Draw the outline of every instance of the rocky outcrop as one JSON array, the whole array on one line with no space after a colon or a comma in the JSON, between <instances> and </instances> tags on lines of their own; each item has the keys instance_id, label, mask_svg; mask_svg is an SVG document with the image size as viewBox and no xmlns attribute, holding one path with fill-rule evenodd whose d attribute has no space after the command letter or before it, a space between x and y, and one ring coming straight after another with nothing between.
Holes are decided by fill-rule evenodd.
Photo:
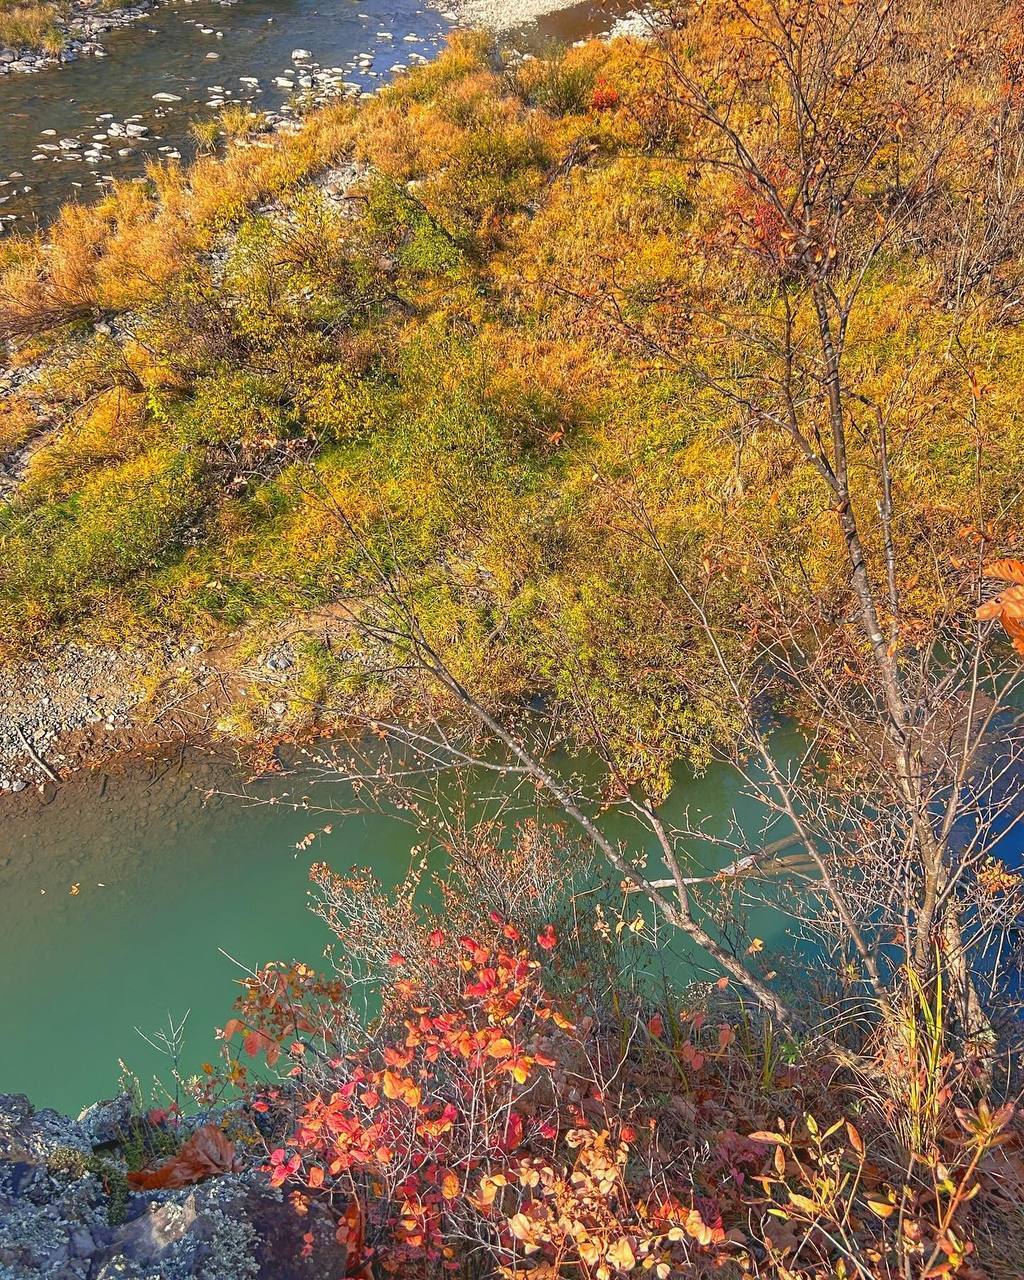
<instances>
[{"instance_id":1,"label":"rocky outcrop","mask_svg":"<svg viewBox=\"0 0 1024 1280\"><path fill-rule=\"evenodd\" d=\"M269 1185L259 1168L263 1148L259 1133L239 1111L227 1110L219 1117L229 1133L237 1134L243 1168L179 1190L132 1193L124 1177L147 1123L134 1118L128 1095L87 1109L76 1121L50 1110L36 1110L23 1095L0 1095L0 1280L334 1280L345 1271L345 1250L336 1243L334 1220L323 1204L297 1206ZM209 1122L207 1115L190 1124Z\"/></svg>"}]
</instances>

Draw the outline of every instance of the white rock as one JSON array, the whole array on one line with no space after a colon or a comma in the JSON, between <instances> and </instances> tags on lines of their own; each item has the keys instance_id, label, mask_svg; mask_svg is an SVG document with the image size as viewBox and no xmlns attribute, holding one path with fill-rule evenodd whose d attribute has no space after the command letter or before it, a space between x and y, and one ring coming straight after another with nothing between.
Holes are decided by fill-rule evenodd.
<instances>
[{"instance_id":1,"label":"white rock","mask_svg":"<svg viewBox=\"0 0 1024 1280\"><path fill-rule=\"evenodd\" d=\"M152 95L152 100L160 102L179 102L182 100L181 96L167 92L159 92Z\"/></svg>"},{"instance_id":2,"label":"white rock","mask_svg":"<svg viewBox=\"0 0 1024 1280\"><path fill-rule=\"evenodd\" d=\"M310 51L305 49L299 49L292 50L291 57L293 61L304 60L310 59L312 55Z\"/></svg>"}]
</instances>

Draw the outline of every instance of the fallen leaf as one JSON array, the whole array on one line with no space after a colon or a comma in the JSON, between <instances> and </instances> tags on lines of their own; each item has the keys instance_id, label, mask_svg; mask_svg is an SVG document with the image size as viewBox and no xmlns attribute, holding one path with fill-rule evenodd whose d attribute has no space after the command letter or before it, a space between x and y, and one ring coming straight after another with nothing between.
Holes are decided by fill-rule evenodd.
<instances>
[{"instance_id":1,"label":"fallen leaf","mask_svg":"<svg viewBox=\"0 0 1024 1280\"><path fill-rule=\"evenodd\" d=\"M134 1190L172 1189L194 1184L214 1176L233 1171L235 1163L235 1146L216 1125L208 1124L198 1129L182 1146L177 1154L153 1169L145 1169L127 1174L127 1182Z\"/></svg>"}]
</instances>

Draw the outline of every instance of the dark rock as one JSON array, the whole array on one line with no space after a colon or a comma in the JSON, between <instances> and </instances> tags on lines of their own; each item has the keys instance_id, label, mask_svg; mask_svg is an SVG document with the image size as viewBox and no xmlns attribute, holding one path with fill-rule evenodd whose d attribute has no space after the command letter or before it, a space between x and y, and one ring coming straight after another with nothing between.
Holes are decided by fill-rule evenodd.
<instances>
[{"instance_id":1,"label":"dark rock","mask_svg":"<svg viewBox=\"0 0 1024 1280\"><path fill-rule=\"evenodd\" d=\"M145 1266L157 1262L192 1230L197 1220L195 1190L189 1189L183 1202L172 1197L161 1203L156 1202L135 1204L141 1211L124 1225L108 1250L111 1254L122 1256Z\"/></svg>"},{"instance_id":2,"label":"dark rock","mask_svg":"<svg viewBox=\"0 0 1024 1280\"><path fill-rule=\"evenodd\" d=\"M23 1160L45 1162L54 1155L69 1152L81 1157L91 1155L91 1145L80 1127L67 1117L48 1109L35 1111L24 1095L0 1095L0 1156L12 1160Z\"/></svg>"},{"instance_id":3,"label":"dark rock","mask_svg":"<svg viewBox=\"0 0 1024 1280\"><path fill-rule=\"evenodd\" d=\"M123 1093L114 1099L93 1104L80 1113L77 1121L93 1147L118 1142L128 1133L132 1114L132 1100L129 1094Z\"/></svg>"},{"instance_id":4,"label":"dark rock","mask_svg":"<svg viewBox=\"0 0 1024 1280\"><path fill-rule=\"evenodd\" d=\"M129 1209L129 1221L113 1232L109 1244L93 1257L91 1275L103 1280L124 1273L117 1269L127 1263L130 1275L155 1280L201 1277L205 1280L333 1280L345 1271L346 1251L335 1240L333 1219L322 1206L314 1205L302 1216L258 1174L252 1172L239 1175L225 1175L190 1189L135 1197ZM310 1230L315 1238L311 1255L303 1258L304 1234Z\"/></svg>"},{"instance_id":5,"label":"dark rock","mask_svg":"<svg viewBox=\"0 0 1024 1280\"><path fill-rule=\"evenodd\" d=\"M27 1096L19 1094L0 1094L0 1133L8 1126L19 1126L29 1119L34 1112L34 1108Z\"/></svg>"},{"instance_id":6,"label":"dark rock","mask_svg":"<svg viewBox=\"0 0 1024 1280\"><path fill-rule=\"evenodd\" d=\"M78 1257L87 1257L96 1252L97 1247L91 1232L85 1228L78 1228L72 1232L70 1239L71 1252Z\"/></svg>"}]
</instances>

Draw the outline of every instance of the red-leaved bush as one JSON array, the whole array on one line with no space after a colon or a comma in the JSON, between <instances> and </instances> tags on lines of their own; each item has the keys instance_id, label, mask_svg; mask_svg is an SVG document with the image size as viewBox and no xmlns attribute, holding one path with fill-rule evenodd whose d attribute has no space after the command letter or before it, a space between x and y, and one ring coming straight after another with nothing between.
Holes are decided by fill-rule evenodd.
<instances>
[{"instance_id":1,"label":"red-leaved bush","mask_svg":"<svg viewBox=\"0 0 1024 1280\"><path fill-rule=\"evenodd\" d=\"M591 1014L551 999L542 966L557 954L557 930L548 923L531 937L497 917L487 937L429 931L430 963L447 977L457 973L461 999L438 1008L428 982L402 973L412 965L401 955L394 956L395 979L380 1030L368 1047L327 1060L320 1089L304 1104L292 1141L272 1154L268 1168L274 1185L299 1177L311 1191L334 1186L357 1208L339 1222L339 1236L394 1271L440 1263L457 1268L463 1248L481 1244L505 1266L573 1259L604 1277L642 1255L667 1273L695 1252L729 1248L711 1182L699 1194L682 1165L674 1175L657 1152L655 1108L642 1108L613 1082L619 1051ZM715 1168L733 1167L742 1181L764 1163L766 1147L729 1136ZM660 1055L643 1023L635 1023L630 1033L643 1038L656 1075ZM635 1155L642 1177L630 1176L629 1165Z\"/></svg>"},{"instance_id":2,"label":"red-leaved bush","mask_svg":"<svg viewBox=\"0 0 1024 1280\"><path fill-rule=\"evenodd\" d=\"M956 1065L895 1034L875 1053L877 1072L870 1080L838 1075L838 1065L780 1040L734 1005L729 1021L716 982L653 1002L610 965L583 897L551 921L538 832L527 829L508 858L527 856L533 887L517 896L495 871L499 853L488 848L488 894L522 908L515 922L457 883L434 915L416 906L411 892L386 893L363 873L337 878L324 866L314 869L325 915L338 931L352 973L362 964L380 984L380 1012L362 1024L336 983L275 966L246 985L236 1026L246 1053L291 1063L288 1082L259 1090L253 1104L281 1136L268 1153L266 1173L300 1207L313 1196L333 1205L351 1276L383 1271L415 1276L452 1272L610 1277L651 1270L656 1276L864 1277L875 1280L1014 1275L977 1266L978 1236L992 1255L1013 1256L1024 1170L1013 1106L971 1101ZM254 1030L275 1042L271 1054Z\"/></svg>"}]
</instances>

